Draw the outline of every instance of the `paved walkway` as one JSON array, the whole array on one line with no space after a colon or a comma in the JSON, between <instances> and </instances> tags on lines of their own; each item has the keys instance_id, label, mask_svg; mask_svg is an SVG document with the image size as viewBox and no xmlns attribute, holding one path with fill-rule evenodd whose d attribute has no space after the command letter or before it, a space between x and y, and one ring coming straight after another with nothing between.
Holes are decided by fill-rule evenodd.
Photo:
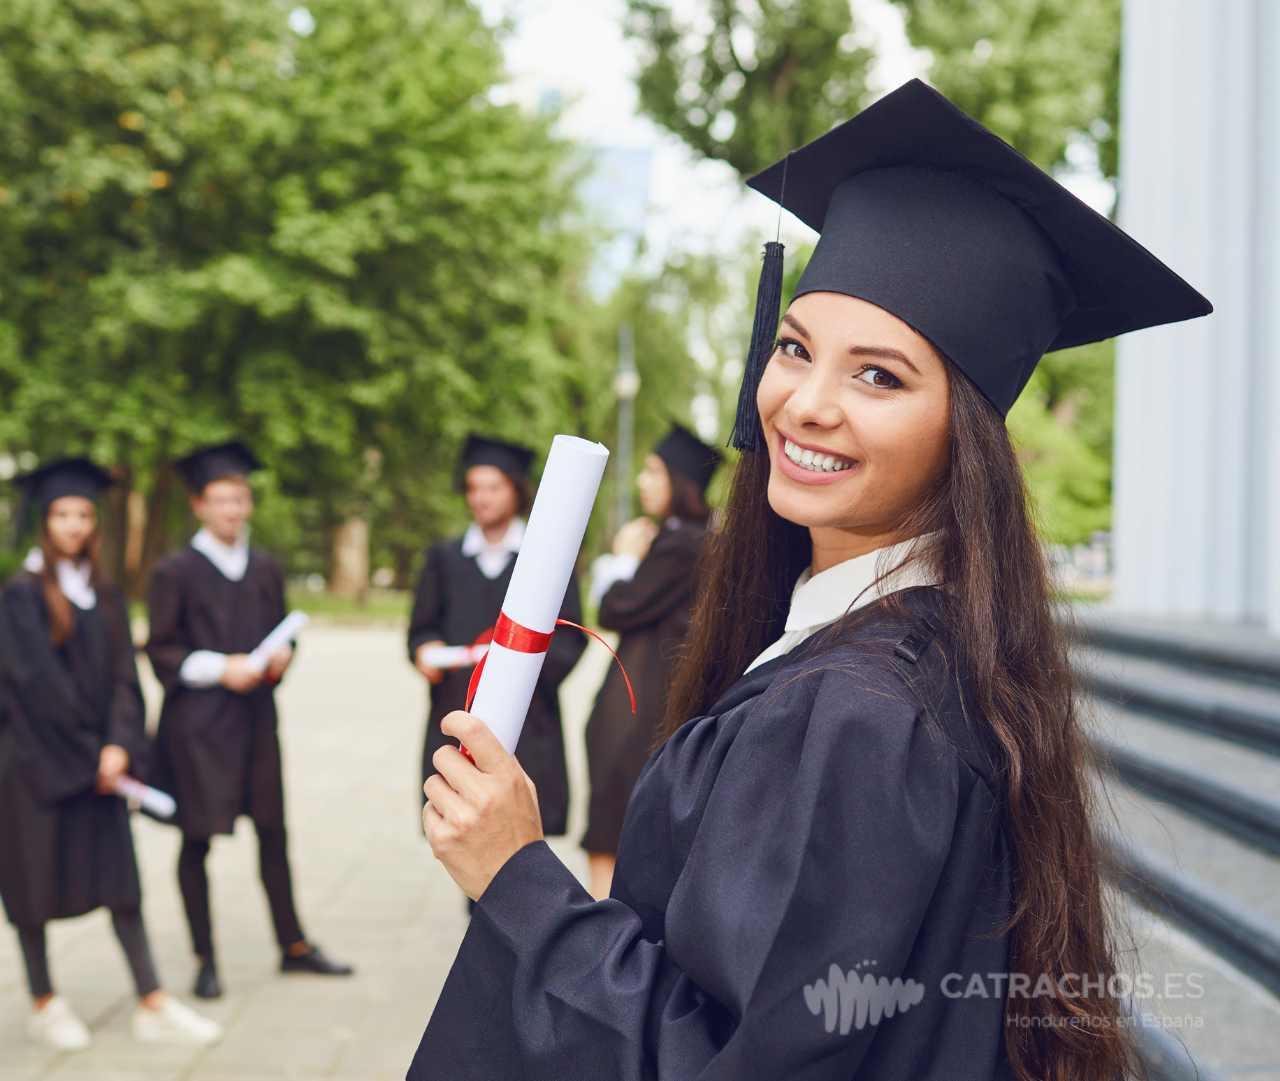
<instances>
[{"instance_id":1,"label":"paved walkway","mask_svg":"<svg viewBox=\"0 0 1280 1081\"><path fill-rule=\"evenodd\" d=\"M358 967L349 980L277 974L277 952L256 870L256 841L246 819L234 837L217 839L210 860L216 942L226 995L210 1005L188 997L194 973L175 875L178 831L137 815L134 828L144 887L144 909L161 978L170 989L225 1025L227 1038L208 1050L135 1044L128 1028L134 1000L128 973L104 911L49 925L54 982L94 1031L93 1048L79 1054L57 1055L28 1042L23 1031L28 1001L16 940L8 927L0 928L0 1081L263 1081L284 1078L380 1081L403 1077L466 927L465 899L431 856L420 829L420 748L426 708L425 681L408 665L399 628L311 627L305 632L297 662L279 691L292 858L299 909L306 933L333 955ZM572 771L583 777L580 729L608 657L596 644L564 689ZM572 868L585 875L585 860L570 842L553 843ZM578 783L572 821L581 832L583 786ZM157 687L148 687L154 713Z\"/></svg>"}]
</instances>

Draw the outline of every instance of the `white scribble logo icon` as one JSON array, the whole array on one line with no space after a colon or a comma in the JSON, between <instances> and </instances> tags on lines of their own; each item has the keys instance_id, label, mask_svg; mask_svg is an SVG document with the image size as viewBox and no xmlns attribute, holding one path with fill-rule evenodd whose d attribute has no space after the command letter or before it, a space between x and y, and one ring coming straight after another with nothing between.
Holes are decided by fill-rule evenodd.
<instances>
[{"instance_id":1,"label":"white scribble logo icon","mask_svg":"<svg viewBox=\"0 0 1280 1081\"><path fill-rule=\"evenodd\" d=\"M875 961L864 961L845 974L837 964L832 963L826 980L820 979L803 988L806 1005L812 1014L824 1013L824 1030L829 1033L835 1030L838 1016L840 1035L847 1035L851 1027L862 1030L869 1020L871 1025L877 1025L882 1017L888 1018L921 1002L925 988L914 980L895 977L892 981L883 976L878 979L870 971L859 975L858 968L875 965Z\"/></svg>"}]
</instances>

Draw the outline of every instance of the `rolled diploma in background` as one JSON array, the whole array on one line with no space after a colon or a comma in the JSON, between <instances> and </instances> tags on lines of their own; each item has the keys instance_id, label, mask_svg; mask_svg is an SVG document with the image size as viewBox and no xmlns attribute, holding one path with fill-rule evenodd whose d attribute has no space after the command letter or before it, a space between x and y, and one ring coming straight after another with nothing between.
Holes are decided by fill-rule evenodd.
<instances>
[{"instance_id":1,"label":"rolled diploma in background","mask_svg":"<svg viewBox=\"0 0 1280 1081\"><path fill-rule=\"evenodd\" d=\"M116 794L134 803L158 817L167 819L172 817L176 812L177 807L176 802L169 794L151 787L128 775L122 775L115 784Z\"/></svg>"},{"instance_id":2,"label":"rolled diploma in background","mask_svg":"<svg viewBox=\"0 0 1280 1081\"><path fill-rule=\"evenodd\" d=\"M430 667L440 669L453 669L477 664L488 650L487 644L477 646L450 646L436 647L426 650L423 655L425 664Z\"/></svg>"},{"instance_id":3,"label":"rolled diploma in background","mask_svg":"<svg viewBox=\"0 0 1280 1081\"><path fill-rule=\"evenodd\" d=\"M296 633L309 623L309 617L305 612L295 611L286 616L284 620L266 636L260 644L248 655L247 664L253 671L260 672L265 671L269 663L271 656L292 640Z\"/></svg>"},{"instance_id":4,"label":"rolled diploma in background","mask_svg":"<svg viewBox=\"0 0 1280 1081\"><path fill-rule=\"evenodd\" d=\"M555 436L501 609L511 621L540 634L554 631L610 451L602 445L568 435ZM517 652L494 643L490 647L470 712L484 721L509 753L514 752L545 656Z\"/></svg>"}]
</instances>

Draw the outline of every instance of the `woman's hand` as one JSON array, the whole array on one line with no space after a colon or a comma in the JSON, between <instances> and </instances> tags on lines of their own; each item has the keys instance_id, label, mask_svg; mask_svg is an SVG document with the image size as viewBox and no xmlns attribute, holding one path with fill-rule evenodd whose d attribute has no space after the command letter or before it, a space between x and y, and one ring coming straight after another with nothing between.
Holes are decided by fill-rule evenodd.
<instances>
[{"instance_id":1,"label":"woman's hand","mask_svg":"<svg viewBox=\"0 0 1280 1081\"><path fill-rule=\"evenodd\" d=\"M442 680L444 676L443 670L429 666L425 661L426 652L434 648L445 647L446 643L441 640L435 640L422 644L415 653L415 664L418 669L428 680L433 685L438 685Z\"/></svg>"},{"instance_id":2,"label":"woman's hand","mask_svg":"<svg viewBox=\"0 0 1280 1081\"><path fill-rule=\"evenodd\" d=\"M613 542L613 551L615 555L631 555L641 561L645 558L652 542L660 530L659 526L649 518L641 517L627 523L618 530Z\"/></svg>"},{"instance_id":3,"label":"woman's hand","mask_svg":"<svg viewBox=\"0 0 1280 1081\"><path fill-rule=\"evenodd\" d=\"M294 651L292 645L288 643L270 657L265 675L266 681L273 684L279 682L292 660Z\"/></svg>"},{"instance_id":4,"label":"woman's hand","mask_svg":"<svg viewBox=\"0 0 1280 1081\"><path fill-rule=\"evenodd\" d=\"M433 853L467 896L477 901L508 859L526 845L544 838L535 787L516 759L504 749L482 720L463 711L454 711L445 717L440 727L445 734L460 739L475 762L469 761L458 748L448 744L435 752L432 761L439 773L427 779L423 789L429 801L423 811L423 825Z\"/></svg>"},{"instance_id":5,"label":"woman's hand","mask_svg":"<svg viewBox=\"0 0 1280 1081\"><path fill-rule=\"evenodd\" d=\"M116 782L127 770L129 763L129 753L121 746L109 744L101 748L97 778L96 791L103 794L113 793Z\"/></svg>"},{"instance_id":6,"label":"woman's hand","mask_svg":"<svg viewBox=\"0 0 1280 1081\"><path fill-rule=\"evenodd\" d=\"M237 693L247 694L256 689L262 681L264 673L249 666L247 654L232 654L227 656L226 663L221 681L223 685Z\"/></svg>"}]
</instances>

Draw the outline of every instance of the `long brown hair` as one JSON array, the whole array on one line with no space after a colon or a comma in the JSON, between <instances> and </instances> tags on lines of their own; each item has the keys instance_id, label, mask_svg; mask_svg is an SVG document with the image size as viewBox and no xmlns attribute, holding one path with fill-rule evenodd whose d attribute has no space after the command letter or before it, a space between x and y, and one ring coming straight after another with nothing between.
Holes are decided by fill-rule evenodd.
<instances>
[{"instance_id":1,"label":"long brown hair","mask_svg":"<svg viewBox=\"0 0 1280 1081\"><path fill-rule=\"evenodd\" d=\"M951 639L985 718L1002 751L1003 825L1014 855L1014 910L1008 924L1011 971L1029 974L1034 986L1042 973L1080 994L1068 977L1087 973L1106 988L1115 970L1109 911L1104 900L1092 826L1093 798L1064 639L1052 616L1046 568L1030 513L1023 477L1002 418L959 370L946 361L950 384L951 464L946 476L898 530L902 538L939 533L929 552L941 576ZM768 504L769 454L744 452L737 467L723 525L710 546L695 618L669 701L665 735L707 710L762 649L782 633L794 581L812 557L808 531L779 517ZM1089 996L1040 995L1008 998L1005 1042L1012 1066L1022 1081L1113 1081L1134 1066L1118 1002L1100 991Z\"/></svg>"},{"instance_id":2,"label":"long brown hair","mask_svg":"<svg viewBox=\"0 0 1280 1081\"><path fill-rule=\"evenodd\" d=\"M56 569L58 561L64 558L54 545L48 532L47 513L41 524L39 547L43 557L43 565L38 574L42 587L48 616L51 643L60 649L70 638L75 628L75 618L73 606L60 587ZM86 542L81 558L88 561L91 569L90 584L96 590L101 590L100 551L100 529L95 527Z\"/></svg>"}]
</instances>

